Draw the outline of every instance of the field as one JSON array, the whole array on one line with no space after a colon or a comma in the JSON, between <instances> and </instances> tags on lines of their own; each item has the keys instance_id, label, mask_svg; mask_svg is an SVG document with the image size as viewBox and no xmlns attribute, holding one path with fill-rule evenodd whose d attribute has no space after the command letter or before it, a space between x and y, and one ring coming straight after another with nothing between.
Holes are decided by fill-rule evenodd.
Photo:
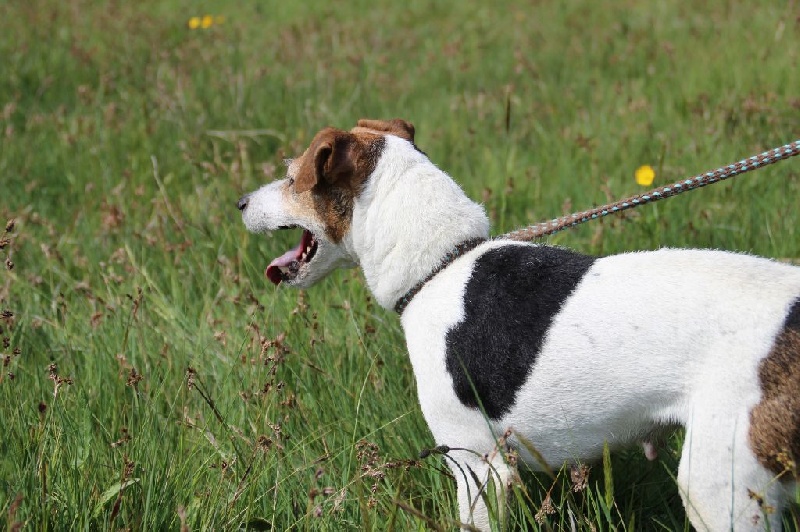
<instances>
[{"instance_id":1,"label":"field","mask_svg":"<svg viewBox=\"0 0 800 532\"><path fill-rule=\"evenodd\" d=\"M637 166L652 165L656 187L795 140L800 134L800 20L797 2L716 0L706 2L562 1L339 2L6 0L0 4L0 217L0 299L0 520L10 530L236 530L449 530L456 527L455 485L440 456L418 457L435 444L421 415L397 317L373 304L358 270L337 272L308 293L273 287L262 274L270 259L296 244L298 233L257 236L246 233L235 204L239 196L283 174L282 159L302 152L316 131L328 124L349 129L359 117L408 119L417 127L417 144L490 212L495 234L647 190L633 179ZM791 260L800 259L800 160L794 159L717 185L558 234L545 241L596 254L672 246L714 247ZM649 463L638 449L611 454L584 478L525 474L525 483L515 488L507 529L688 530L674 479L681 443L678 432ZM798 530L798 507L784 516L787 529Z\"/></svg>"}]
</instances>

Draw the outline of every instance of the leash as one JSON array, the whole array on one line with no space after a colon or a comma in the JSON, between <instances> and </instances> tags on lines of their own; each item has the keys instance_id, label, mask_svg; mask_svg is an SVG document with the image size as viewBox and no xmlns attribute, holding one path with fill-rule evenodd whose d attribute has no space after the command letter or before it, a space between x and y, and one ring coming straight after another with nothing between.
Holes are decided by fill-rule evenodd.
<instances>
[{"instance_id":1,"label":"leash","mask_svg":"<svg viewBox=\"0 0 800 532\"><path fill-rule=\"evenodd\" d=\"M777 162L800 154L800 139L785 145L716 169L675 183L657 188L645 193L632 196L616 202L533 225L504 234L496 238L524 241L537 239L586 222L635 207L677 195L684 192L709 185Z\"/></svg>"}]
</instances>

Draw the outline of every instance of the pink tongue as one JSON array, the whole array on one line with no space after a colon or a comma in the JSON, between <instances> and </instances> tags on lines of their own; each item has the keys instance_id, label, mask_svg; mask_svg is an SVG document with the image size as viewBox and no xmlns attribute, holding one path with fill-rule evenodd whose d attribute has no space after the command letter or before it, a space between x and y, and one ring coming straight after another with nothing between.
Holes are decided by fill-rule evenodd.
<instances>
[{"instance_id":1,"label":"pink tongue","mask_svg":"<svg viewBox=\"0 0 800 532\"><path fill-rule=\"evenodd\" d=\"M303 250L304 239L297 247L285 253L281 256L273 260L268 266L265 272L266 277L274 284L277 285L282 282L281 273L278 267L289 267L293 261L299 261Z\"/></svg>"}]
</instances>

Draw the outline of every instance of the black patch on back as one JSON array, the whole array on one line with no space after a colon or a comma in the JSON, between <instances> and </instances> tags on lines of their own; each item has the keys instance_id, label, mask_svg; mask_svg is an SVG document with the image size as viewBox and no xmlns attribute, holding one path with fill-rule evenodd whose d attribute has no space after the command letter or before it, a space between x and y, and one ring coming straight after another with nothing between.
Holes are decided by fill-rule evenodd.
<instances>
[{"instance_id":1,"label":"black patch on back","mask_svg":"<svg viewBox=\"0 0 800 532\"><path fill-rule=\"evenodd\" d=\"M510 245L488 251L477 260L465 291L464 299L465 319L449 330L446 336L446 367L453 379L456 395L465 406L483 409L490 418L497 419L506 413L514 403L517 392L524 382L540 351L547 331L560 308L593 263L595 258L564 249L544 246L526 246Z\"/></svg>"}]
</instances>

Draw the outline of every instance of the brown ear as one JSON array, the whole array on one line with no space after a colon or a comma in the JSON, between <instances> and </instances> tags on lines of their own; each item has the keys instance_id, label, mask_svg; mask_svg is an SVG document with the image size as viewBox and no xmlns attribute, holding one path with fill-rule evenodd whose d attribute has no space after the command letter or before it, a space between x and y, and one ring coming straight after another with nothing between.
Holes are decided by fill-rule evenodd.
<instances>
[{"instance_id":1,"label":"brown ear","mask_svg":"<svg viewBox=\"0 0 800 532\"><path fill-rule=\"evenodd\" d=\"M311 145L303 156L303 160L295 178L295 193L302 193L310 190L320 182L334 183L343 176L353 173L355 166L352 158L351 147L353 140L353 134L332 128L326 128L316 135Z\"/></svg>"},{"instance_id":2,"label":"brown ear","mask_svg":"<svg viewBox=\"0 0 800 532\"><path fill-rule=\"evenodd\" d=\"M383 120L361 119L357 123L357 127L388 133L410 141L414 143L415 128L411 123L402 119Z\"/></svg>"}]
</instances>

